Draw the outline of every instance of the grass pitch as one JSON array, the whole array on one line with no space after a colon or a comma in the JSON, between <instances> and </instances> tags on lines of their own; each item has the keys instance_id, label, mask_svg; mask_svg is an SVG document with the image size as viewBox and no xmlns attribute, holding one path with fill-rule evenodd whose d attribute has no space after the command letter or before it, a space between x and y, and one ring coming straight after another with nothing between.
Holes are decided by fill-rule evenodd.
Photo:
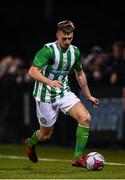
<instances>
[{"instance_id":1,"label":"grass pitch","mask_svg":"<svg viewBox=\"0 0 125 180\"><path fill-rule=\"evenodd\" d=\"M71 166L71 161L73 153L73 149L67 148L47 146L40 145L36 148L39 159L38 163L34 164L28 160L26 156L24 147L23 146L15 145L0 145L0 178L3 179L125 179L125 151L123 150L116 150L94 149L87 149L85 153L88 153L93 151L97 151L102 154L105 158L106 163L104 169L101 171L88 171L87 169L74 167Z\"/></svg>"}]
</instances>

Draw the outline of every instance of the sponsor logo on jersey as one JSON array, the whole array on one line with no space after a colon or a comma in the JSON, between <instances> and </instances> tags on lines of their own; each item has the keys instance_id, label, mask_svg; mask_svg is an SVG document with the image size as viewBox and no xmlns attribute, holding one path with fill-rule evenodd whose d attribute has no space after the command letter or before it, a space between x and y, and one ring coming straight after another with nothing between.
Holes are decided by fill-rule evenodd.
<instances>
[{"instance_id":1,"label":"sponsor logo on jersey","mask_svg":"<svg viewBox=\"0 0 125 180\"><path fill-rule=\"evenodd\" d=\"M64 76L68 75L69 71L65 71L61 70L61 71L53 69L51 72L52 74L60 76L58 75L64 75Z\"/></svg>"}]
</instances>

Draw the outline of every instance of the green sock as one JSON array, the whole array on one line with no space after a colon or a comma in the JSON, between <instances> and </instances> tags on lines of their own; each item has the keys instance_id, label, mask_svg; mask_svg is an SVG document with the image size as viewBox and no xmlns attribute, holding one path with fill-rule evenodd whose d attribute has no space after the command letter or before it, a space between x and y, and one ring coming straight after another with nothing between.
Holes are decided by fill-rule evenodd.
<instances>
[{"instance_id":1,"label":"green sock","mask_svg":"<svg viewBox=\"0 0 125 180\"><path fill-rule=\"evenodd\" d=\"M83 155L83 152L87 142L89 134L89 127L85 127L85 126L78 125L77 127L76 136L76 142L75 151L73 157L75 158L79 157Z\"/></svg>"},{"instance_id":2,"label":"green sock","mask_svg":"<svg viewBox=\"0 0 125 180\"><path fill-rule=\"evenodd\" d=\"M30 148L31 148L35 145L40 141L37 134L38 134L36 130L31 137L28 143L29 143Z\"/></svg>"}]
</instances>

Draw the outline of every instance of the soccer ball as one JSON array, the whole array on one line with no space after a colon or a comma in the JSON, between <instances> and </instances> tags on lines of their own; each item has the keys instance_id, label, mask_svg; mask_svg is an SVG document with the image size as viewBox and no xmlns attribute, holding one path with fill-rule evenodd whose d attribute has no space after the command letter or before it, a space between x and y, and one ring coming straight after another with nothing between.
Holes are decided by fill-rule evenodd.
<instances>
[{"instance_id":1,"label":"soccer ball","mask_svg":"<svg viewBox=\"0 0 125 180\"><path fill-rule=\"evenodd\" d=\"M86 166L88 170L94 170L92 171L102 170L104 166L105 161L103 156L97 152L92 152L88 154L86 158Z\"/></svg>"}]
</instances>

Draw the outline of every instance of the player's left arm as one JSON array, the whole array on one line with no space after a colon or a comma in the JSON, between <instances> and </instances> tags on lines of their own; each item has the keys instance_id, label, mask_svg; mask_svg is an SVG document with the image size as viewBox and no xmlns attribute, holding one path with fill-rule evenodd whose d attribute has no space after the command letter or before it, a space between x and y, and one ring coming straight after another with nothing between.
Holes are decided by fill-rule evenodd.
<instances>
[{"instance_id":1,"label":"player's left arm","mask_svg":"<svg viewBox=\"0 0 125 180\"><path fill-rule=\"evenodd\" d=\"M74 70L75 72L76 78L82 91L88 100L92 103L94 107L97 107L99 103L99 100L91 95L88 85L86 76L83 70L78 71Z\"/></svg>"},{"instance_id":2,"label":"player's left arm","mask_svg":"<svg viewBox=\"0 0 125 180\"><path fill-rule=\"evenodd\" d=\"M82 91L86 97L91 103L92 101L93 106L96 107L98 106L99 102L99 100L91 95L88 85L86 76L83 70L81 59L81 57L80 52L78 48L75 48L75 60L74 69L76 77L77 80Z\"/></svg>"}]
</instances>

